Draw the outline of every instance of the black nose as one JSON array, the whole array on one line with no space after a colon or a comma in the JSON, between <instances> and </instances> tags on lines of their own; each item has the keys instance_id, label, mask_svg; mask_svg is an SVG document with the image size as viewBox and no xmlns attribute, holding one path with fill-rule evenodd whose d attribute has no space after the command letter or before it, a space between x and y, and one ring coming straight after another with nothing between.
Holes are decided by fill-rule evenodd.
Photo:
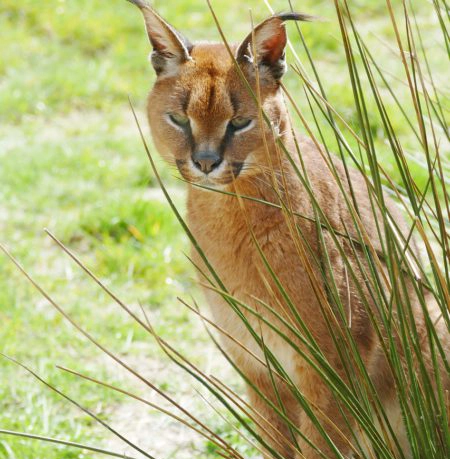
<instances>
[{"instance_id":1,"label":"black nose","mask_svg":"<svg viewBox=\"0 0 450 459\"><path fill-rule=\"evenodd\" d=\"M218 167L222 161L222 159L219 154L214 151L200 151L193 154L192 159L196 167L206 174L210 172L214 169Z\"/></svg>"}]
</instances>

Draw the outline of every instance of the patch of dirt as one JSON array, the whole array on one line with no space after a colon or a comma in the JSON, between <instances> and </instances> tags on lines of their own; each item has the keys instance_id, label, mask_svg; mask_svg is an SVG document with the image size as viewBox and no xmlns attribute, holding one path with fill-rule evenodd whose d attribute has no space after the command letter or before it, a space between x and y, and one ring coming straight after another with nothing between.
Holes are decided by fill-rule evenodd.
<instances>
[{"instance_id":1,"label":"patch of dirt","mask_svg":"<svg viewBox=\"0 0 450 459\"><path fill-rule=\"evenodd\" d=\"M142 404L138 402L130 402L117 407L112 414L115 419L114 424L120 433L132 442L156 458L169 458L190 459L195 456L195 450L200 448L202 441L195 432L167 416L154 412L146 411ZM106 446L113 451L120 454L128 455L137 459L148 457L138 452L132 447L126 444L117 437L113 437Z\"/></svg>"},{"instance_id":2,"label":"patch of dirt","mask_svg":"<svg viewBox=\"0 0 450 459\"><path fill-rule=\"evenodd\" d=\"M107 413L108 423L122 435L156 459L192 459L201 455L206 439L185 425L163 413L129 397L123 397L124 402L111 407ZM201 398L197 390L212 401L212 398L196 381L166 358L160 360L148 357L148 343L133 343L133 353L123 357L123 361L146 379L172 398L184 408L210 427L211 421L218 418L214 412ZM99 363L114 375L114 379L123 380L123 387L135 394L185 419L185 415L151 388L114 362L106 356ZM212 343L205 346L205 342L201 340L201 344L195 346L202 361L201 368L208 375L213 374L221 380L236 383L237 377L230 366L214 347ZM125 454L137 459L148 457L140 453L113 434L107 434L103 447L120 454Z\"/></svg>"}]
</instances>

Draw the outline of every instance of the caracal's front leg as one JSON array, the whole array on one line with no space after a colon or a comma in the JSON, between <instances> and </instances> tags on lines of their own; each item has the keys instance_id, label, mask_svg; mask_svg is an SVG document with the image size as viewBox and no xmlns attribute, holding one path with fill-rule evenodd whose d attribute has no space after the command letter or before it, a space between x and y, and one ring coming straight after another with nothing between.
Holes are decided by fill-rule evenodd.
<instances>
[{"instance_id":1,"label":"caracal's front leg","mask_svg":"<svg viewBox=\"0 0 450 459\"><path fill-rule=\"evenodd\" d=\"M258 424L257 431L268 445L280 454L286 459L295 459L295 430L290 430L288 425L268 403L248 384L247 389L249 398L249 402L252 407L259 415L254 417ZM277 385L278 394L282 401L286 416L291 420L293 424L298 426L299 411L299 407L292 394L280 381ZM273 385L268 375L261 372L251 378L252 383L276 406L279 406ZM273 459L274 456L265 451L263 459Z\"/></svg>"},{"instance_id":2,"label":"caracal's front leg","mask_svg":"<svg viewBox=\"0 0 450 459\"><path fill-rule=\"evenodd\" d=\"M299 388L326 432L338 450L346 457L352 457L351 452L352 448L350 443L352 438L350 428L343 418L342 414L334 398L329 389L316 373L310 370L307 375L303 374L300 377L301 383ZM296 453L294 459L323 459L324 456L331 459L336 457L332 449L328 444L324 436L315 425L311 418L302 410L300 416L299 423L302 435L298 437L297 442L301 452ZM317 450L321 451L323 455L318 452Z\"/></svg>"}]
</instances>

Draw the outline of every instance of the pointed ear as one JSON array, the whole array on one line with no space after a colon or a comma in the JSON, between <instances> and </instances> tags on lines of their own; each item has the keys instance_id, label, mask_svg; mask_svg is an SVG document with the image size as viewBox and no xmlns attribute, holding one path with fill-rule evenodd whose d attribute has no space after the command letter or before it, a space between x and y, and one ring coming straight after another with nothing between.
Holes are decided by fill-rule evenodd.
<instances>
[{"instance_id":1,"label":"pointed ear","mask_svg":"<svg viewBox=\"0 0 450 459\"><path fill-rule=\"evenodd\" d=\"M287 41L287 37L284 22L288 20L305 21L313 20L313 17L305 14L295 13L284 13L270 17L258 25L254 29L239 46L235 56L237 62L241 65L255 64L255 60L260 69L262 78L266 77L268 72L271 78L279 81L286 71L285 54L285 49ZM253 37L255 41L253 44Z\"/></svg>"},{"instance_id":2,"label":"pointed ear","mask_svg":"<svg viewBox=\"0 0 450 459\"><path fill-rule=\"evenodd\" d=\"M151 56L151 62L158 76L162 74L166 76L176 74L180 65L186 61L191 60L190 53L192 47L191 43L169 24L163 19L143 0L127 0L139 7L143 14L146 28L149 39L153 49Z\"/></svg>"}]
</instances>

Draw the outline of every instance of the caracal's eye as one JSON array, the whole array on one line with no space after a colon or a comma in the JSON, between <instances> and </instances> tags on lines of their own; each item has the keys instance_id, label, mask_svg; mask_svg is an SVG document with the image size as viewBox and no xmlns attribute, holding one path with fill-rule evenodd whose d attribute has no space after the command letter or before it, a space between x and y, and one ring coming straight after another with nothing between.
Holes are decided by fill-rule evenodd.
<instances>
[{"instance_id":1,"label":"caracal's eye","mask_svg":"<svg viewBox=\"0 0 450 459\"><path fill-rule=\"evenodd\" d=\"M168 115L171 121L175 124L181 127L185 127L189 125L189 117L181 113L169 113Z\"/></svg>"},{"instance_id":2,"label":"caracal's eye","mask_svg":"<svg viewBox=\"0 0 450 459\"><path fill-rule=\"evenodd\" d=\"M245 128L249 126L252 121L250 118L247 118L238 116L238 117L233 118L230 122L230 124L234 130L240 130Z\"/></svg>"}]
</instances>

